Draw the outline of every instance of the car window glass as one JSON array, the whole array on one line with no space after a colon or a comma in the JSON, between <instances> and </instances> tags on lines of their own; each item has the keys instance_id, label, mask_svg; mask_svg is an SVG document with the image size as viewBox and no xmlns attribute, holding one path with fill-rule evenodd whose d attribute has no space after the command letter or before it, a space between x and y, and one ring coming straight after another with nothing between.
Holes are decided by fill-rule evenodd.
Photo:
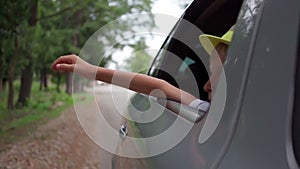
<instances>
[{"instance_id":1,"label":"car window glass","mask_svg":"<svg viewBox=\"0 0 300 169\"><path fill-rule=\"evenodd\" d=\"M195 53L195 49L199 46L198 34L194 39L193 46L190 47L180 41L176 39L167 40L164 47L160 51L155 60L149 72L150 75L164 80L175 86L196 96L198 96L203 100L207 100L207 93L203 89L204 84L208 79L208 73L205 67L205 63L207 66L208 60L207 54L203 51L200 59L199 53Z\"/></svg>"},{"instance_id":2,"label":"car window glass","mask_svg":"<svg viewBox=\"0 0 300 169\"><path fill-rule=\"evenodd\" d=\"M179 68L178 70L179 72L183 72L192 64L196 62L192 59L188 57L186 57L183 61L183 62Z\"/></svg>"}]
</instances>

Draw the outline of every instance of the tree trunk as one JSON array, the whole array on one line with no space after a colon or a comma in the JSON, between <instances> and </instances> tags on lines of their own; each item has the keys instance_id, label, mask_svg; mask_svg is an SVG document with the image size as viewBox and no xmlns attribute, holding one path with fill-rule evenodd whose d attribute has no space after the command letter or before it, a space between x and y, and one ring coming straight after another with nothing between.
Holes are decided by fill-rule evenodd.
<instances>
[{"instance_id":1,"label":"tree trunk","mask_svg":"<svg viewBox=\"0 0 300 169\"><path fill-rule=\"evenodd\" d=\"M6 91L7 82L7 78L3 78L2 81L2 90L3 92Z\"/></svg>"},{"instance_id":2,"label":"tree trunk","mask_svg":"<svg viewBox=\"0 0 300 169\"><path fill-rule=\"evenodd\" d=\"M73 89L72 82L73 74L69 72L67 72L66 75L66 91L65 92L70 95L71 94L72 94Z\"/></svg>"},{"instance_id":3,"label":"tree trunk","mask_svg":"<svg viewBox=\"0 0 300 169\"><path fill-rule=\"evenodd\" d=\"M81 83L79 78L76 78L76 76L73 77L77 79L72 82L74 82L73 86L74 84L73 88L73 92L76 93L80 92L80 83ZM79 34L77 33L75 33L72 38L73 44L74 46L78 47L79 45Z\"/></svg>"},{"instance_id":4,"label":"tree trunk","mask_svg":"<svg viewBox=\"0 0 300 169\"><path fill-rule=\"evenodd\" d=\"M43 67L45 68L41 68L40 73L40 91L44 90L43 89L43 87L45 91L48 91L48 85L47 72L47 68Z\"/></svg>"},{"instance_id":5,"label":"tree trunk","mask_svg":"<svg viewBox=\"0 0 300 169\"><path fill-rule=\"evenodd\" d=\"M9 73L9 81L8 79L9 88L8 99L7 106L8 110L13 110L14 108L13 97L14 99L13 95L14 97L13 81L13 77L11 77L12 75L13 70L12 69Z\"/></svg>"},{"instance_id":6,"label":"tree trunk","mask_svg":"<svg viewBox=\"0 0 300 169\"><path fill-rule=\"evenodd\" d=\"M34 1L30 9L30 16L28 22L29 26L31 27L35 27L37 23L38 5L38 0L34 0Z\"/></svg>"},{"instance_id":7,"label":"tree trunk","mask_svg":"<svg viewBox=\"0 0 300 169\"><path fill-rule=\"evenodd\" d=\"M2 51L0 48L0 101L2 99L3 87L3 71L4 73L3 65L4 67L3 63L2 56ZM1 43L0 45L1 47Z\"/></svg>"},{"instance_id":8,"label":"tree trunk","mask_svg":"<svg viewBox=\"0 0 300 169\"><path fill-rule=\"evenodd\" d=\"M60 89L61 75L59 72L57 75L56 89L56 90L59 94L61 92Z\"/></svg>"},{"instance_id":9,"label":"tree trunk","mask_svg":"<svg viewBox=\"0 0 300 169\"><path fill-rule=\"evenodd\" d=\"M14 88L13 84L14 78L14 73L15 69L16 61L18 54L18 49L19 47L17 35L15 35L14 44L14 53L10 62L8 73L8 77L9 91L8 96L7 107L9 110L13 110L14 108L14 102L13 104L14 98Z\"/></svg>"},{"instance_id":10,"label":"tree trunk","mask_svg":"<svg viewBox=\"0 0 300 169\"><path fill-rule=\"evenodd\" d=\"M22 71L21 80L21 84L19 94L18 100L16 104L17 107L22 107L26 105L30 97L32 85L33 77L32 67L31 64L30 64L25 67L26 68Z\"/></svg>"},{"instance_id":11,"label":"tree trunk","mask_svg":"<svg viewBox=\"0 0 300 169\"><path fill-rule=\"evenodd\" d=\"M76 78L76 76L73 77L77 79L73 81L73 92L76 93L81 92L82 90L82 82L80 78ZM78 10L75 14L76 26L77 27L79 28L83 23L82 10ZM78 48L80 47L80 37L78 32L77 32L73 35L72 39L73 45Z\"/></svg>"},{"instance_id":12,"label":"tree trunk","mask_svg":"<svg viewBox=\"0 0 300 169\"><path fill-rule=\"evenodd\" d=\"M43 80L41 79L43 79L42 75L43 77L42 69L39 69L39 91L42 91L43 89Z\"/></svg>"},{"instance_id":13,"label":"tree trunk","mask_svg":"<svg viewBox=\"0 0 300 169\"><path fill-rule=\"evenodd\" d=\"M27 64L24 69L25 70L22 70L21 80L21 84L19 92L19 97L17 103L16 102L17 107L22 107L26 105L29 98L30 98L32 83L33 79L32 64L32 59L30 55L26 55L28 61L29 60L28 66ZM30 9L30 16L28 21L29 27L35 27L37 22L37 16L38 4L38 0L35 0L32 5ZM30 51L31 48L26 49ZM30 46L30 42L26 42L29 44ZM28 53L30 53L29 51Z\"/></svg>"}]
</instances>

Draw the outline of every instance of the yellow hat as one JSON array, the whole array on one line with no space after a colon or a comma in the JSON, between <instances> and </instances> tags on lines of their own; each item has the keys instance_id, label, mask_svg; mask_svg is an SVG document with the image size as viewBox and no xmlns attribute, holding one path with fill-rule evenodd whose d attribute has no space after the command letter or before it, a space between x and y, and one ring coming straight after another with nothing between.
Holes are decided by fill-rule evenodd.
<instances>
[{"instance_id":1,"label":"yellow hat","mask_svg":"<svg viewBox=\"0 0 300 169\"><path fill-rule=\"evenodd\" d=\"M234 32L233 27L228 31L221 37L213 36L214 35L203 34L199 36L200 43L201 43L203 47L207 52L210 56L213 50L214 50L218 43L223 43L229 45L229 42L230 44Z\"/></svg>"}]
</instances>

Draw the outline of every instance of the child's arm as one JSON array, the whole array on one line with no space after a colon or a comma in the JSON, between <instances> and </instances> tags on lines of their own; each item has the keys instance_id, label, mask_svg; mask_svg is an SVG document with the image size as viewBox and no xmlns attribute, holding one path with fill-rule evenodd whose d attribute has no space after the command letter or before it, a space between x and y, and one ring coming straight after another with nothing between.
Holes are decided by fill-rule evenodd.
<instances>
[{"instance_id":1,"label":"child's arm","mask_svg":"<svg viewBox=\"0 0 300 169\"><path fill-rule=\"evenodd\" d=\"M194 96L186 92L175 87L167 82L163 80L142 74L135 73L122 71L113 70L92 65L86 62L79 57L75 55L65 55L67 56L62 56L55 61L52 65L52 69L56 71L69 72L74 72L87 78L99 80L104 82L109 83L133 90L133 91L157 97L164 97L167 99L173 100L188 105L194 100L196 99Z\"/></svg>"}]
</instances>

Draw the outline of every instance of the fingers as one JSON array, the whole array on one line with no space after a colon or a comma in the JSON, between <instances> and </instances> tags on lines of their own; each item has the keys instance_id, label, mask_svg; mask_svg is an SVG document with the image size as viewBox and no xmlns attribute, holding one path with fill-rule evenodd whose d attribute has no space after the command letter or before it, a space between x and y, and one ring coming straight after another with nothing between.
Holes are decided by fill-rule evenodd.
<instances>
[{"instance_id":1,"label":"fingers","mask_svg":"<svg viewBox=\"0 0 300 169\"><path fill-rule=\"evenodd\" d=\"M74 72L74 66L76 65L72 64L56 64L55 68L57 69L55 70L59 70L63 72L63 73L66 72Z\"/></svg>"},{"instance_id":2,"label":"fingers","mask_svg":"<svg viewBox=\"0 0 300 169\"><path fill-rule=\"evenodd\" d=\"M72 69L68 68L72 65L73 65L73 68L76 61L78 56L77 56L73 54L72 55L68 55L62 56L55 60L52 65L51 68L52 70L57 71L61 70L64 71L63 69L67 68L66 69L66 71L70 71ZM67 66L68 65L70 66ZM72 70L73 72L73 69Z\"/></svg>"}]
</instances>

